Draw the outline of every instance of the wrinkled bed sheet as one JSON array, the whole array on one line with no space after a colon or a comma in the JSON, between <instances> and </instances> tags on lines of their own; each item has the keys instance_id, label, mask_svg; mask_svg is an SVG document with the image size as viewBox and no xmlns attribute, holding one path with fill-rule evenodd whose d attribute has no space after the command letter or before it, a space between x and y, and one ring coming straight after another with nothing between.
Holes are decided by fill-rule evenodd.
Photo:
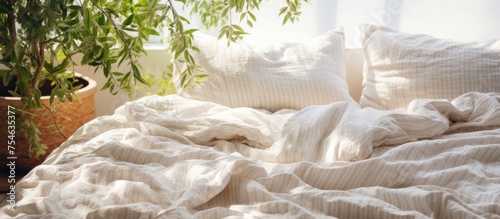
<instances>
[{"instance_id":1,"label":"wrinkled bed sheet","mask_svg":"<svg viewBox=\"0 0 500 219\"><path fill-rule=\"evenodd\" d=\"M381 111L369 108L360 109L355 103L339 102L321 106L312 106L299 111L284 110L274 113L248 108L228 108L220 105L186 99L176 95L147 97L122 105L113 116L99 117L80 128L72 137L52 153L44 164L34 169L16 185L17 197L16 210L12 211L3 203L0 218L30 215L34 217L49 216L60 218L257 218L281 217L310 218L500 218L500 93L468 93L452 101L440 100L414 100L406 111Z\"/></svg>"}]
</instances>

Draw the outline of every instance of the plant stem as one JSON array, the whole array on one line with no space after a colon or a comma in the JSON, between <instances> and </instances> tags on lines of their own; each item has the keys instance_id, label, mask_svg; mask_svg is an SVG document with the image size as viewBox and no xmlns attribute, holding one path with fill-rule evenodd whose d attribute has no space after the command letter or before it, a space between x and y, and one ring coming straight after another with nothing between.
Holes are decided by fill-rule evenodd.
<instances>
[{"instance_id":1,"label":"plant stem","mask_svg":"<svg viewBox=\"0 0 500 219\"><path fill-rule=\"evenodd\" d=\"M15 45L17 41L16 22L16 16L14 10L8 13L8 20L9 32L11 40L12 45ZM8 4L14 8L14 4L18 1L16 0L9 0Z\"/></svg>"},{"instance_id":2,"label":"plant stem","mask_svg":"<svg viewBox=\"0 0 500 219\"><path fill-rule=\"evenodd\" d=\"M43 69L45 62L45 38L44 38L41 40L42 41L35 44L36 47L34 49L35 54L37 58L38 64L35 74L33 82L33 88L37 89L40 83Z\"/></svg>"},{"instance_id":3,"label":"plant stem","mask_svg":"<svg viewBox=\"0 0 500 219\"><path fill-rule=\"evenodd\" d=\"M126 38L120 31L118 27L111 16L110 16L108 12L107 12L101 7L93 0L91 0L92 4L97 8L107 17L109 21L112 25L115 32L123 43L123 44L129 52L129 58L133 63L134 59L132 55L132 49L127 43Z\"/></svg>"},{"instance_id":4,"label":"plant stem","mask_svg":"<svg viewBox=\"0 0 500 219\"><path fill-rule=\"evenodd\" d=\"M168 0L168 4L170 5L170 8L172 12L174 17L178 17L178 14L174 7L174 6L171 0Z\"/></svg>"},{"instance_id":5,"label":"plant stem","mask_svg":"<svg viewBox=\"0 0 500 219\"><path fill-rule=\"evenodd\" d=\"M67 139L67 136L62 133L62 129L57 120L57 117L56 116L50 107L48 107L43 101L42 104L51 115L51 116L56 127L59 134L65 139Z\"/></svg>"}]
</instances>

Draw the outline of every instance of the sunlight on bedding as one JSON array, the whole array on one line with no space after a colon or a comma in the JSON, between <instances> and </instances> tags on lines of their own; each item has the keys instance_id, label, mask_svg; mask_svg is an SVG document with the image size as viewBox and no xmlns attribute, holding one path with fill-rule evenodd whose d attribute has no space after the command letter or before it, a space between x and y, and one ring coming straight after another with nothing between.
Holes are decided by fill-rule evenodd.
<instances>
[{"instance_id":1,"label":"sunlight on bedding","mask_svg":"<svg viewBox=\"0 0 500 219\"><path fill-rule=\"evenodd\" d=\"M266 16L281 6L277 1L264 1L258 22L245 42L239 42L228 48L224 42L220 46L208 30L196 42L202 52L194 56L200 65L213 75L198 89L165 96L151 95L119 105L112 115L99 117L87 123L51 154L43 164L35 168L15 184L16 198L15 209L7 202L0 203L0 218L105 218L109 219L136 218L358 218L477 218L500 219L500 41L482 42L500 35L499 22L500 0L421 1L399 0L314 0L304 5L302 22L282 28L278 17ZM357 78L361 93L359 102L349 91L347 64L351 61L346 49L355 47L360 60L353 64L365 75ZM183 65L179 61L174 67L178 74ZM459 42L454 40L471 40L479 42ZM440 6L438 11L430 6Z\"/></svg>"}]
</instances>

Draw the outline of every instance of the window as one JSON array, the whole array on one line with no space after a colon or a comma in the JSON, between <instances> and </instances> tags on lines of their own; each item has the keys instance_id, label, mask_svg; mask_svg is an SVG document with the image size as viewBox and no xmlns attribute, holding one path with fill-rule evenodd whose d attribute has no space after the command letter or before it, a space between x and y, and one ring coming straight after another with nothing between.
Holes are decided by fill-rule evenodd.
<instances>
[{"instance_id":1,"label":"window","mask_svg":"<svg viewBox=\"0 0 500 219\"><path fill-rule=\"evenodd\" d=\"M300 21L296 23L288 23L282 27L282 17L278 17L279 9L285 5L284 0L268 0L262 2L260 10L255 13L258 19L253 28L248 28L245 24L241 24L250 35L246 36L245 40L249 41L264 42L291 41L304 40L322 33L336 26L343 26L346 32L346 48L360 48L358 25L364 23L378 24L409 33L422 33L432 35L436 37L467 41L477 41L481 42L500 38L499 22L500 18L500 1L496 0L394 0L312 0L308 3L303 3ZM158 45L162 37L151 37L152 45ZM217 36L217 30L206 31L202 31ZM238 15L233 14L233 22L238 22ZM194 18L193 26L201 27ZM176 10L182 9L181 5Z\"/></svg>"}]
</instances>

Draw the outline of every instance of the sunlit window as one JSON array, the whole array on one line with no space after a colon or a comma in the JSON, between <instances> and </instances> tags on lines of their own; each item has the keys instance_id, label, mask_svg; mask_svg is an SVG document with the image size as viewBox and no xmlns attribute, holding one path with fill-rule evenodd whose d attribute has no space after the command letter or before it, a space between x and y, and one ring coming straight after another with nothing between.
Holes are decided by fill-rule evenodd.
<instances>
[{"instance_id":1,"label":"sunlit window","mask_svg":"<svg viewBox=\"0 0 500 219\"><path fill-rule=\"evenodd\" d=\"M364 23L378 24L409 33L421 33L433 35L437 37L466 41L477 41L482 42L498 38L500 34L498 23L500 19L500 1L496 0L416 0L313 0L302 5L302 14L299 22L282 26L282 17L278 17L279 9L285 5L284 1L276 0L263 1L259 12L255 13L258 20L251 29L244 24L240 24L251 34L244 39L248 41L263 42L292 41L304 40L322 33L336 26L343 26L346 32L346 47L351 48L360 48L358 25ZM154 37L151 42L158 43L162 37ZM232 22L238 22L237 15L233 14ZM218 35L215 30L205 32L214 35ZM193 25L200 25L194 20Z\"/></svg>"}]
</instances>

